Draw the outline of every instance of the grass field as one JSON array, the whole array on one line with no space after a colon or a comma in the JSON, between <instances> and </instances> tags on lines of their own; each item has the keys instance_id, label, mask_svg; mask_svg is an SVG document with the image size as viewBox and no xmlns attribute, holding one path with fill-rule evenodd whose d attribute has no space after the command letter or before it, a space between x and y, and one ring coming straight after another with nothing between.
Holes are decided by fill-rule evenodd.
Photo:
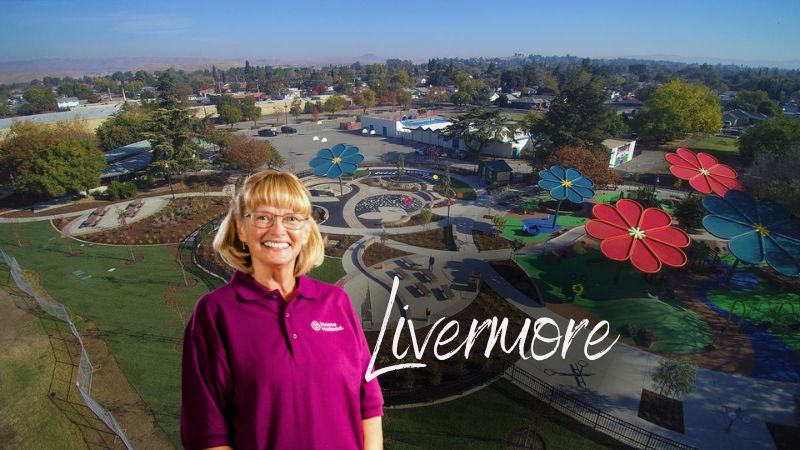
<instances>
[{"instance_id":1,"label":"grass field","mask_svg":"<svg viewBox=\"0 0 800 450\"><path fill-rule=\"evenodd\" d=\"M309 272L309 277L329 283L333 284L347 274L344 269L340 258L335 258L326 256L322 265Z\"/></svg>"},{"instance_id":2,"label":"grass field","mask_svg":"<svg viewBox=\"0 0 800 450\"><path fill-rule=\"evenodd\" d=\"M48 396L55 359L43 322L31 311L22 310L13 304L11 298L3 290L0 294L0 344L4 348L0 355L0 429L0 442L4 448L52 448L55 442L60 449L85 449L86 445L78 429ZM4 265L0 275L4 284L8 277L8 271Z\"/></svg>"},{"instance_id":3,"label":"grass field","mask_svg":"<svg viewBox=\"0 0 800 450\"><path fill-rule=\"evenodd\" d=\"M710 135L700 140L694 144L693 143L692 149L696 151L718 152L731 153L738 153L739 149L739 143L738 139L730 137L725 137Z\"/></svg>"},{"instance_id":4,"label":"grass field","mask_svg":"<svg viewBox=\"0 0 800 450\"><path fill-rule=\"evenodd\" d=\"M613 329L619 332L624 325L631 324L648 328L658 337L658 341L651 347L652 351L675 353L690 353L700 351L711 342L711 333L708 326L698 315L682 306L678 300L668 302L647 297L648 292L659 292L660 288L645 281L641 273L628 264L615 263L606 259L597 251L593 250L584 255L575 256L560 262L555 262L547 255L534 255L519 257L517 261L536 283L542 296L550 302L571 298L571 284L577 280L585 286L585 294L574 303L599 319L609 321ZM618 269L622 269L618 284L614 284Z\"/></svg>"},{"instance_id":5,"label":"grass field","mask_svg":"<svg viewBox=\"0 0 800 450\"><path fill-rule=\"evenodd\" d=\"M575 422L571 419L555 412L506 380L499 381L470 395L443 404L407 409L393 409L385 411L385 435L387 449L455 449L464 450L507 449L506 439L509 433L521 427L532 426L543 439L548 450L625 448L620 444Z\"/></svg>"}]
</instances>

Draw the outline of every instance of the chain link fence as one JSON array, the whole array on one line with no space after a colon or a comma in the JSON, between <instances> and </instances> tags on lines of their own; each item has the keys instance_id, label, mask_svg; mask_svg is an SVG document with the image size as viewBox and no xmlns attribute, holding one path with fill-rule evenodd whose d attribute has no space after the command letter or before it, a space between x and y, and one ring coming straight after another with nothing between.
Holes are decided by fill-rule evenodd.
<instances>
[{"instance_id":1,"label":"chain link fence","mask_svg":"<svg viewBox=\"0 0 800 450\"><path fill-rule=\"evenodd\" d=\"M67 323L81 350L81 355L75 384L82 398L95 415L107 425L109 429L117 435L128 449L133 450L132 446L124 432L111 413L94 400L91 395L92 378L94 369L86 351L82 340L73 322L71 321L64 305L51 298L48 294L36 291L24 277L21 269L15 258L0 249L0 258L8 265L11 275L19 289L31 296L42 309L52 316Z\"/></svg>"}]
</instances>

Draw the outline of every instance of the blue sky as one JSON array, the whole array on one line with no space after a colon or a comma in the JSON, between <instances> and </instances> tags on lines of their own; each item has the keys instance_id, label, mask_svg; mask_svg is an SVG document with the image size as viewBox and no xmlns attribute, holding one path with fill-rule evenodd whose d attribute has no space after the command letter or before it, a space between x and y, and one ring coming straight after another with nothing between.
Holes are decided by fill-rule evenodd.
<instances>
[{"instance_id":1,"label":"blue sky","mask_svg":"<svg viewBox=\"0 0 800 450\"><path fill-rule=\"evenodd\" d=\"M682 56L744 61L773 61L800 60L800 0L780 0L765 2L739 0L717 1L544 1L371 1L252 1L229 2L197 0L192 1L0 0L0 61L46 58L90 58L152 56L301 60L352 57L364 54L420 60L438 56L507 56L515 53L599 57Z\"/></svg>"}]
</instances>

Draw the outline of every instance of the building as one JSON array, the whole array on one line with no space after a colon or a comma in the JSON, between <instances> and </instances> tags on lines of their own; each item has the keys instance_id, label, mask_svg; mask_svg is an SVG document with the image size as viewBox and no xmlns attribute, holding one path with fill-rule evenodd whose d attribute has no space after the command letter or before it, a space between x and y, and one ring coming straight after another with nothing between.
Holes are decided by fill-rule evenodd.
<instances>
[{"instance_id":1,"label":"building","mask_svg":"<svg viewBox=\"0 0 800 450\"><path fill-rule=\"evenodd\" d=\"M759 121L766 120L767 116L761 113L753 113L739 109L735 109L730 111L725 111L723 114L723 128L738 128L747 127L754 124Z\"/></svg>"},{"instance_id":2,"label":"building","mask_svg":"<svg viewBox=\"0 0 800 450\"><path fill-rule=\"evenodd\" d=\"M609 168L614 168L631 160L634 155L636 140L605 139L601 144L610 151Z\"/></svg>"},{"instance_id":3,"label":"building","mask_svg":"<svg viewBox=\"0 0 800 450\"><path fill-rule=\"evenodd\" d=\"M116 178L125 178L129 175L144 168L150 164L153 158L153 152L151 143L147 140L137 142L105 152L105 156L107 164L101 175L101 180L106 180Z\"/></svg>"},{"instance_id":4,"label":"building","mask_svg":"<svg viewBox=\"0 0 800 450\"><path fill-rule=\"evenodd\" d=\"M513 170L504 159L481 161L478 174L485 181L490 184L510 184Z\"/></svg>"},{"instance_id":5,"label":"building","mask_svg":"<svg viewBox=\"0 0 800 450\"><path fill-rule=\"evenodd\" d=\"M390 138L396 138L458 151L467 151L468 149L462 139L456 138L447 141L439 132L453 123L447 119L439 116L417 117L417 115L400 116L394 115L374 116L362 116L362 125L367 133ZM519 133L512 138L499 142L491 142L482 149L482 154L505 158L519 158L523 150L531 147L530 135Z\"/></svg>"},{"instance_id":6,"label":"building","mask_svg":"<svg viewBox=\"0 0 800 450\"><path fill-rule=\"evenodd\" d=\"M80 100L76 97L57 97L57 103L58 109L63 110L67 110L73 107L76 107L80 105Z\"/></svg>"}]
</instances>

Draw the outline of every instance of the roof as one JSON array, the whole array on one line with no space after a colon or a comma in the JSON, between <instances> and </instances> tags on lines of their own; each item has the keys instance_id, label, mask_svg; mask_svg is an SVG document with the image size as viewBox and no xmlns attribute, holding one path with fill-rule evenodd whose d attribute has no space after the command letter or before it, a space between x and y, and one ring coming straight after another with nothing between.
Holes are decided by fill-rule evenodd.
<instances>
[{"instance_id":1,"label":"roof","mask_svg":"<svg viewBox=\"0 0 800 450\"><path fill-rule=\"evenodd\" d=\"M100 177L101 179L119 176L137 171L149 165L153 158L153 154L152 151L145 151L130 157L116 161L107 165Z\"/></svg>"},{"instance_id":2,"label":"roof","mask_svg":"<svg viewBox=\"0 0 800 450\"><path fill-rule=\"evenodd\" d=\"M79 99L76 97L58 97L57 100L58 103L70 103L79 102Z\"/></svg>"},{"instance_id":3,"label":"roof","mask_svg":"<svg viewBox=\"0 0 800 450\"><path fill-rule=\"evenodd\" d=\"M724 114L733 115L739 119L758 120L764 120L768 117L761 113L751 113L747 111L740 109L736 109L729 111L725 111Z\"/></svg>"},{"instance_id":4,"label":"roof","mask_svg":"<svg viewBox=\"0 0 800 450\"><path fill-rule=\"evenodd\" d=\"M636 141L632 140L609 139L605 139L607 140L602 141L602 145L610 149L613 149L626 145Z\"/></svg>"},{"instance_id":5,"label":"roof","mask_svg":"<svg viewBox=\"0 0 800 450\"><path fill-rule=\"evenodd\" d=\"M137 155L144 152L151 151L152 149L151 143L147 140L144 140L124 146L105 152L106 162L110 163Z\"/></svg>"},{"instance_id":6,"label":"roof","mask_svg":"<svg viewBox=\"0 0 800 450\"><path fill-rule=\"evenodd\" d=\"M490 160L483 163L485 167L490 168L494 172L512 172L513 170L508 164L505 160L499 159Z\"/></svg>"}]
</instances>

